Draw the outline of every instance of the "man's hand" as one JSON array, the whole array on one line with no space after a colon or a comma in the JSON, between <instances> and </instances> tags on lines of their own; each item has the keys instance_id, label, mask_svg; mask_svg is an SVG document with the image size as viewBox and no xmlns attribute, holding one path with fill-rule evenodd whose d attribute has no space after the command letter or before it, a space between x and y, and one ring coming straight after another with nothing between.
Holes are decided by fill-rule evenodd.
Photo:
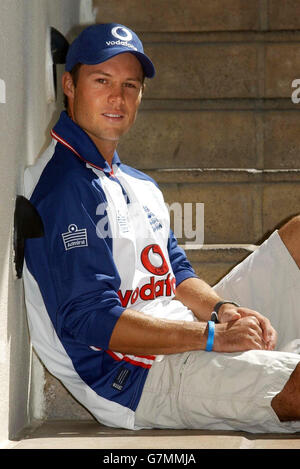
<instances>
[{"instance_id":1,"label":"man's hand","mask_svg":"<svg viewBox=\"0 0 300 469\"><path fill-rule=\"evenodd\" d=\"M257 318L253 316L249 316L217 325L215 327L215 337L213 351L218 352L223 352L227 353L232 352L236 352L250 350L265 350L265 344L261 327Z\"/></svg>"},{"instance_id":2,"label":"man's hand","mask_svg":"<svg viewBox=\"0 0 300 469\"><path fill-rule=\"evenodd\" d=\"M264 345L263 349L268 350L274 350L277 340L277 333L267 318L258 312L248 308L241 307L237 307L233 305L229 304L225 304L220 308L218 316L220 323L226 323L239 320L238 319L249 317L256 318L256 319L261 330Z\"/></svg>"}]
</instances>

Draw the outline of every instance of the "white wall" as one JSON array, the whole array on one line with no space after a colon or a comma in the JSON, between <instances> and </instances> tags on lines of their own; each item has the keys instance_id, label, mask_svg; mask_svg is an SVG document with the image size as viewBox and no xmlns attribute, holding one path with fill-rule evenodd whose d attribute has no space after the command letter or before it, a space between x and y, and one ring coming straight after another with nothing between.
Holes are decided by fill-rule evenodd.
<instances>
[{"instance_id":1,"label":"white wall","mask_svg":"<svg viewBox=\"0 0 300 469\"><path fill-rule=\"evenodd\" d=\"M16 194L22 194L22 177L25 166L33 162L49 142L49 130L62 108L61 99L57 103L51 102L47 96L45 56L47 31L50 26L55 27L69 39L72 39L72 30L74 25L78 25L80 13L86 15L91 6L90 0L0 0L0 155L1 159L0 180L1 201L0 206L0 446L15 435L28 421L31 416L38 417L39 406L35 400L29 400L31 375L31 354L23 298L22 281L15 278L12 241L14 208ZM35 358L34 375L39 375L39 369ZM36 398L41 391L41 384L39 383Z\"/></svg>"}]
</instances>

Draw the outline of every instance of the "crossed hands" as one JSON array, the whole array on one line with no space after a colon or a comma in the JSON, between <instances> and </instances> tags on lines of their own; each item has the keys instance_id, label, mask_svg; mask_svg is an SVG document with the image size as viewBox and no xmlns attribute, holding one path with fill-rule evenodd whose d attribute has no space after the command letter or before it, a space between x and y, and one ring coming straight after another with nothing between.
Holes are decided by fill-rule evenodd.
<instances>
[{"instance_id":1,"label":"crossed hands","mask_svg":"<svg viewBox=\"0 0 300 469\"><path fill-rule=\"evenodd\" d=\"M233 305L227 304L222 306L219 312L219 318L220 324L216 324L215 331L214 351L221 352L231 352L244 351L253 349L260 350L274 350L277 339L277 333L268 319L261 314L248 308L240 307L236 307Z\"/></svg>"}]
</instances>

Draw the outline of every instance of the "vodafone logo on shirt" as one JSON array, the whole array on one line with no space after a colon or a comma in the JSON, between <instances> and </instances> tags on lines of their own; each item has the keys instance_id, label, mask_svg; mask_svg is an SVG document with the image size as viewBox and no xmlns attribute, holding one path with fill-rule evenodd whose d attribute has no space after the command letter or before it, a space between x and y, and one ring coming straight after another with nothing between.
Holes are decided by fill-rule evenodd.
<instances>
[{"instance_id":1,"label":"vodafone logo on shirt","mask_svg":"<svg viewBox=\"0 0 300 469\"><path fill-rule=\"evenodd\" d=\"M150 244L144 248L141 254L141 261L144 267L152 274L161 276L166 274L168 272L169 268L160 246L156 244Z\"/></svg>"},{"instance_id":2,"label":"vodafone logo on shirt","mask_svg":"<svg viewBox=\"0 0 300 469\"><path fill-rule=\"evenodd\" d=\"M171 296L175 294L176 284L176 280L169 272L169 266L159 245L155 244L149 244L141 251L141 261L146 270L152 274L150 281L139 287L134 290L125 290L124 296L119 289L118 294L123 307L127 307L129 305L133 305L139 298L144 301L154 300L156 298L160 296ZM155 276L166 276L166 278L155 281Z\"/></svg>"}]
</instances>

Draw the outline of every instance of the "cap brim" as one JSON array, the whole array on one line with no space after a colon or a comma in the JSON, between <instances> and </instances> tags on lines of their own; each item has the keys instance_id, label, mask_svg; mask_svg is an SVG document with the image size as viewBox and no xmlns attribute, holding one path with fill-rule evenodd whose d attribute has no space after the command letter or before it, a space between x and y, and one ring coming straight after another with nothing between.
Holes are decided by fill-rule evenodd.
<instances>
[{"instance_id":1,"label":"cap brim","mask_svg":"<svg viewBox=\"0 0 300 469\"><path fill-rule=\"evenodd\" d=\"M152 62L147 55L141 52L130 49L124 49L124 47L120 48L115 47L113 48L107 48L101 51L101 53L96 57L90 58L86 56L84 57L78 57L77 63L82 63L88 65L93 65L104 62L118 55L125 53L130 53L136 56L140 62L143 68L145 76L148 78L153 78L155 75L155 70L154 66ZM77 64L74 63L66 64L66 70L69 71Z\"/></svg>"},{"instance_id":2,"label":"cap brim","mask_svg":"<svg viewBox=\"0 0 300 469\"><path fill-rule=\"evenodd\" d=\"M153 78L155 75L155 68L152 62L147 55L144 54L137 51L132 51L131 53L135 55L138 59L142 65L143 69L144 69L145 75L148 78Z\"/></svg>"}]
</instances>

